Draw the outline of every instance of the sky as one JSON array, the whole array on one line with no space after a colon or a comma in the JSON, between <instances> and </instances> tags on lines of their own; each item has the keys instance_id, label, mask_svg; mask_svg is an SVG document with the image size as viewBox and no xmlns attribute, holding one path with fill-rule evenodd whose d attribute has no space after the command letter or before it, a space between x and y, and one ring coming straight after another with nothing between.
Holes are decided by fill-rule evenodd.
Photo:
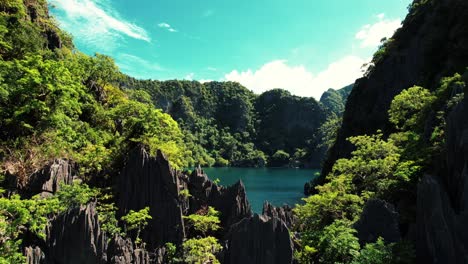
<instances>
[{"instance_id":1,"label":"sky","mask_svg":"<svg viewBox=\"0 0 468 264\"><path fill-rule=\"evenodd\" d=\"M367 0L145 0L49 0L52 13L63 29L71 33L78 49L87 54L101 53L113 57L122 72L137 78L161 80L178 79L206 81L236 81L258 94L274 88L283 88L296 95L319 98L323 92L330 88L338 89L352 83L363 75L362 65L370 61L382 38L391 37L407 14L407 7L412 0L387 0L383 1Z\"/></svg>"}]
</instances>

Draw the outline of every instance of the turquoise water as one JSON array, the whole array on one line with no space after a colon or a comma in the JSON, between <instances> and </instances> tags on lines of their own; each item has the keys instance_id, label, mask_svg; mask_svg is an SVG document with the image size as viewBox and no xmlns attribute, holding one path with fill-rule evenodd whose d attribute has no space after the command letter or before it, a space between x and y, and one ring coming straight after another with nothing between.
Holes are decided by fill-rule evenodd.
<instances>
[{"instance_id":1,"label":"turquoise water","mask_svg":"<svg viewBox=\"0 0 468 264\"><path fill-rule=\"evenodd\" d=\"M316 173L320 170L281 168L204 168L204 170L211 180L219 179L221 185L227 186L235 183L241 178L246 188L248 199L252 206L252 210L257 213L261 213L264 201L267 200L274 205L279 206L287 204L292 206L300 202L304 196L303 191L304 184L314 178Z\"/></svg>"}]
</instances>

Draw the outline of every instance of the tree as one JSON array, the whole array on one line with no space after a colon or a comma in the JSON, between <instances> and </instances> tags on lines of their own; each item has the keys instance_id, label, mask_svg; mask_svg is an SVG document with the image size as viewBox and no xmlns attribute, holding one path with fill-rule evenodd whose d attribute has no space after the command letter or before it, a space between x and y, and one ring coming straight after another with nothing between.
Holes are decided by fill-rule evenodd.
<instances>
[{"instance_id":1,"label":"tree","mask_svg":"<svg viewBox=\"0 0 468 264\"><path fill-rule=\"evenodd\" d=\"M429 90L422 88L424 87L415 86L404 90L394 98L388 111L389 115L389 121L393 123L398 129L403 130L412 130L416 129L416 125L424 118L423 111L428 110L427 108L436 98L431 94Z\"/></svg>"},{"instance_id":2,"label":"tree","mask_svg":"<svg viewBox=\"0 0 468 264\"><path fill-rule=\"evenodd\" d=\"M148 220L152 219L152 216L149 215L149 207L146 207L138 211L130 210L128 214L122 217L121 220L125 222L127 231L136 230L137 232L135 242L136 244L140 244L141 242L140 234L143 229L148 225Z\"/></svg>"},{"instance_id":3,"label":"tree","mask_svg":"<svg viewBox=\"0 0 468 264\"><path fill-rule=\"evenodd\" d=\"M217 259L215 255L217 253L223 248L218 242L216 238L209 236L208 237L196 239L194 238L187 240L183 243L183 250L184 258L185 262L192 264L203 264L208 263L217 264L221 263Z\"/></svg>"},{"instance_id":4,"label":"tree","mask_svg":"<svg viewBox=\"0 0 468 264\"><path fill-rule=\"evenodd\" d=\"M206 236L208 232L217 230L220 228L219 223L220 225L219 215L220 213L210 206L206 210L201 210L196 214L192 214L188 216L184 216L184 219L188 220L189 224L193 226L195 230L201 232L203 236Z\"/></svg>"},{"instance_id":5,"label":"tree","mask_svg":"<svg viewBox=\"0 0 468 264\"><path fill-rule=\"evenodd\" d=\"M352 264L385 264L392 263L392 244L386 245L383 239L379 238L375 243L369 243L365 245L363 249L361 249L360 254L353 260Z\"/></svg>"},{"instance_id":6,"label":"tree","mask_svg":"<svg viewBox=\"0 0 468 264\"><path fill-rule=\"evenodd\" d=\"M358 239L355 235L358 232L350 227L350 223L346 221L337 220L328 226L323 229L318 240L318 250L320 253L320 262L325 263L350 263L355 257L359 255L359 251L360 247Z\"/></svg>"}]
</instances>

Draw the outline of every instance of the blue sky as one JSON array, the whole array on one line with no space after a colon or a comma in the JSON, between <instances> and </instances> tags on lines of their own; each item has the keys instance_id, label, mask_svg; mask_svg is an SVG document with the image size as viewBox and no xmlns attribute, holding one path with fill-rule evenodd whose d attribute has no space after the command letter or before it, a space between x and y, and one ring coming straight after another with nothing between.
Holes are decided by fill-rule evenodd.
<instances>
[{"instance_id":1,"label":"blue sky","mask_svg":"<svg viewBox=\"0 0 468 264\"><path fill-rule=\"evenodd\" d=\"M214 80L236 80L257 93L274 88L284 88L297 95L319 97L327 88L341 88L362 76L361 65L368 61L377 47L381 38L391 36L404 18L411 0L250 0L50 0L52 12L63 28L74 36L77 47L82 51L91 55L97 52L112 56L123 72L138 78L163 80L172 79L181 79L205 81Z\"/></svg>"}]
</instances>

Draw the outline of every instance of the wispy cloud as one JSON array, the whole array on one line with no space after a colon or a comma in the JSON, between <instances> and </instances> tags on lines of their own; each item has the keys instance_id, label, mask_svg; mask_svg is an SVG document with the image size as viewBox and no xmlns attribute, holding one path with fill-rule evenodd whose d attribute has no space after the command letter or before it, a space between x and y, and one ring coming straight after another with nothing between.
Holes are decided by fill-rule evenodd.
<instances>
[{"instance_id":1,"label":"wispy cloud","mask_svg":"<svg viewBox=\"0 0 468 264\"><path fill-rule=\"evenodd\" d=\"M159 23L158 26L160 28L166 29L167 31L172 32L178 32L177 30L173 28L170 24L163 22L161 23Z\"/></svg>"},{"instance_id":2,"label":"wispy cloud","mask_svg":"<svg viewBox=\"0 0 468 264\"><path fill-rule=\"evenodd\" d=\"M152 41L145 29L137 25L122 18L117 11L113 9L107 0L52 0L51 3L57 8L58 12L55 12L58 19L64 28L76 37L90 45L105 50L111 49L116 40L126 37L142 40L148 42Z\"/></svg>"},{"instance_id":3,"label":"wispy cloud","mask_svg":"<svg viewBox=\"0 0 468 264\"><path fill-rule=\"evenodd\" d=\"M385 14L381 13L376 16L378 20L375 24L368 24L362 27L360 31L356 33L355 38L360 40L360 44L361 48L375 47L379 45L382 39L391 37L398 28L401 27L401 19L385 19Z\"/></svg>"},{"instance_id":4,"label":"wispy cloud","mask_svg":"<svg viewBox=\"0 0 468 264\"><path fill-rule=\"evenodd\" d=\"M162 67L156 62L150 61L134 55L125 53L121 53L116 56L116 62L122 71L128 74L133 77L145 79L156 78L159 72L164 71L163 67Z\"/></svg>"}]
</instances>

